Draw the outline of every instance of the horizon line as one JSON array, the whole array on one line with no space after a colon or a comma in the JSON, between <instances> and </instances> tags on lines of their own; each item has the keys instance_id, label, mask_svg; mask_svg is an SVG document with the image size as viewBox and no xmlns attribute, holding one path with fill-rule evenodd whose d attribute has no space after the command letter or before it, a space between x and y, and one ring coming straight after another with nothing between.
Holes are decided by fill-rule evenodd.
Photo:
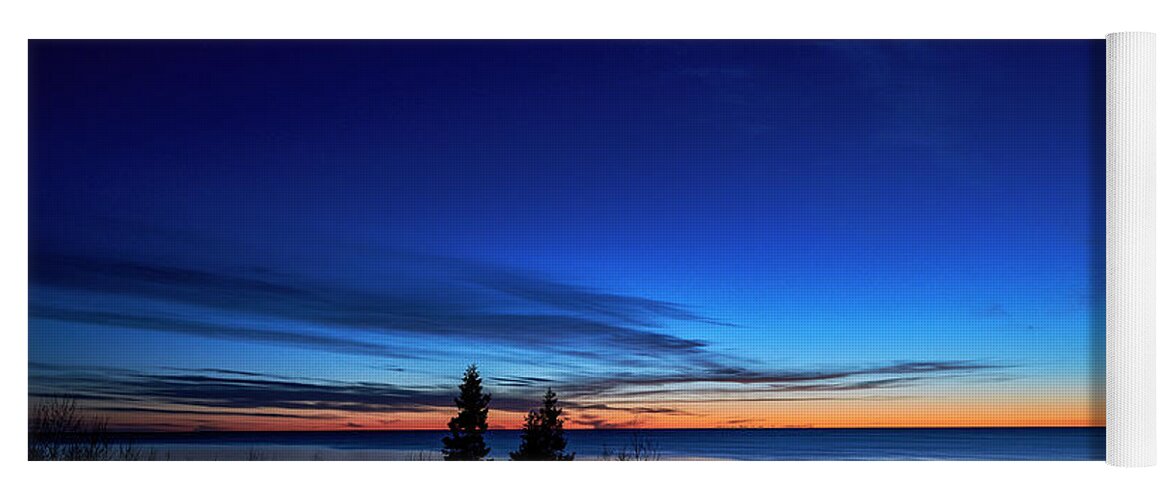
<instances>
[{"instance_id":1,"label":"horizon line","mask_svg":"<svg viewBox=\"0 0 1171 500\"><path fill-rule=\"evenodd\" d=\"M863 426L841 427L790 426L782 427L696 427L690 428L668 427L647 428L639 427L587 428L566 428L565 431L668 431L727 430L912 430L935 429L1051 429L1065 428L1090 429L1096 428L1105 429L1106 425L1023 425L1001 426L987 425L989 426ZM111 430L110 433L128 434L132 433L143 434L184 434L207 433L254 433L258 432L289 433L359 432L445 432L449 429L427 428L401 429L384 429L341 428L337 429L293 430L247 430L209 429L182 431L160 430ZM487 431L521 431L521 428L491 428Z\"/></svg>"}]
</instances>

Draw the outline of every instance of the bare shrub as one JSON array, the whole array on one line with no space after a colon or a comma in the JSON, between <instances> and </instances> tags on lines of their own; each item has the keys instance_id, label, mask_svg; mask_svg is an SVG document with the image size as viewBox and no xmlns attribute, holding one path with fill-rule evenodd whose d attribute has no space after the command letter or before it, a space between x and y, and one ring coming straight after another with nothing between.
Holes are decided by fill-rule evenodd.
<instances>
[{"instance_id":1,"label":"bare shrub","mask_svg":"<svg viewBox=\"0 0 1171 500\"><path fill-rule=\"evenodd\" d=\"M603 444L602 460L613 461L656 461L661 460L662 455L656 443L642 432L638 431L634 431L631 435L629 442L621 448L616 450Z\"/></svg>"},{"instance_id":2,"label":"bare shrub","mask_svg":"<svg viewBox=\"0 0 1171 500\"><path fill-rule=\"evenodd\" d=\"M60 398L38 403L30 410L28 438L28 461L91 461L114 460L140 460L153 458L153 453L146 454L129 444L114 444L105 419L86 415L72 399Z\"/></svg>"}]
</instances>

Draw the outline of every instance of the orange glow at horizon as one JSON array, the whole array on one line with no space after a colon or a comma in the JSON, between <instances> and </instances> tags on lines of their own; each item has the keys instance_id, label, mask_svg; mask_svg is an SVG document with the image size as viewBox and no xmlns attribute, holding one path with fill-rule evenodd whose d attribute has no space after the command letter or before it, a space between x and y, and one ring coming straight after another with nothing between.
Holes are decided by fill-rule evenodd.
<instances>
[{"instance_id":1,"label":"orange glow at horizon","mask_svg":"<svg viewBox=\"0 0 1171 500\"><path fill-rule=\"evenodd\" d=\"M1017 396L979 398L899 399L871 399L804 401L693 402L673 405L670 412L634 414L619 410L587 410L567 408L565 413L566 429L623 428L664 429L703 428L867 428L900 427L1099 427L1105 425L1104 401L1094 397L1036 399ZM117 413L103 415L115 429L148 429L178 431L216 430L235 431L432 430L444 430L455 409L393 413L286 412L296 418L266 416L198 414L176 418L175 414ZM520 429L524 421L524 412L493 410L489 416L490 429ZM257 413L274 413L258 408Z\"/></svg>"}]
</instances>

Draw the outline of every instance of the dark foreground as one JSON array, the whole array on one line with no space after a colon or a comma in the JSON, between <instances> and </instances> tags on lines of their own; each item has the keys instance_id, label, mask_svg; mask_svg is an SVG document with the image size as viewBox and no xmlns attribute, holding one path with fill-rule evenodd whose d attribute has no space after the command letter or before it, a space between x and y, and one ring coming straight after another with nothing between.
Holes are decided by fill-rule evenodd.
<instances>
[{"instance_id":1,"label":"dark foreground","mask_svg":"<svg viewBox=\"0 0 1171 500\"><path fill-rule=\"evenodd\" d=\"M694 430L587 430L567 431L568 451L576 452L579 460L617 459L638 460L828 460L1105 460L1105 428L957 428L913 429L716 429ZM439 460L442 431L340 431L336 432L223 432L118 434L117 442L130 442L150 458L161 460ZM486 438L493 451L489 458L503 461L519 442L519 431L490 431Z\"/></svg>"}]
</instances>

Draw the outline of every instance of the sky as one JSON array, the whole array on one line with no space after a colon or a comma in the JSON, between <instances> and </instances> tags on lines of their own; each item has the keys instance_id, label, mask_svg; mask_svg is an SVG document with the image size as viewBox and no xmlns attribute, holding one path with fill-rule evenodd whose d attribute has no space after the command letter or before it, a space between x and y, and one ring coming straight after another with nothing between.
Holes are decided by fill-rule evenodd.
<instances>
[{"instance_id":1,"label":"sky","mask_svg":"<svg viewBox=\"0 0 1171 500\"><path fill-rule=\"evenodd\" d=\"M491 428L517 428L548 387L560 394L569 428L1104 426L1104 44L1101 40L857 41L30 41L29 399L69 397L124 431L445 429L461 373L475 362L492 394Z\"/></svg>"}]
</instances>

